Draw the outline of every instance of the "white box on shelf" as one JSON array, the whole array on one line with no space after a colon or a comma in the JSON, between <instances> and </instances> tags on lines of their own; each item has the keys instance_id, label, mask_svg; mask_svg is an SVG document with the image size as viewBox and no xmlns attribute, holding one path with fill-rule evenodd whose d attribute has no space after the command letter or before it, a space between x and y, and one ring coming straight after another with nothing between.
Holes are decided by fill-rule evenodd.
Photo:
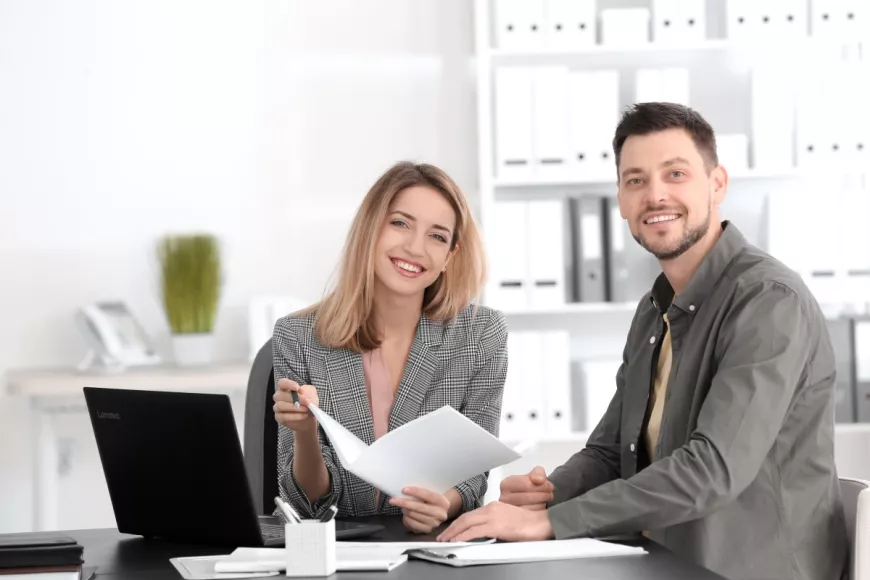
<instances>
[{"instance_id":1,"label":"white box on shelf","mask_svg":"<svg viewBox=\"0 0 870 580\"><path fill-rule=\"evenodd\" d=\"M661 95L660 100L689 106L690 102L689 96L690 90L689 69L680 67L666 67L661 70L661 74L663 94Z\"/></svg>"},{"instance_id":2,"label":"white box on shelf","mask_svg":"<svg viewBox=\"0 0 870 580\"><path fill-rule=\"evenodd\" d=\"M596 8L597 0L544 0L545 37L548 45L552 48L578 48L594 46L597 40L597 28Z\"/></svg>"},{"instance_id":3,"label":"white box on shelf","mask_svg":"<svg viewBox=\"0 0 870 580\"><path fill-rule=\"evenodd\" d=\"M748 157L749 144L747 135L743 134L721 134L716 136L717 151L719 162L731 175L747 172L749 168Z\"/></svg>"},{"instance_id":4,"label":"white box on shelf","mask_svg":"<svg viewBox=\"0 0 870 580\"><path fill-rule=\"evenodd\" d=\"M661 70L656 68L641 68L636 71L635 76L635 99L637 103L653 102L659 101L664 91L663 86L664 76Z\"/></svg>"},{"instance_id":5,"label":"white box on shelf","mask_svg":"<svg viewBox=\"0 0 870 580\"><path fill-rule=\"evenodd\" d=\"M616 8L606 9L601 12L601 37L603 45L612 46L635 46L648 44L650 40L650 21L651 17L650 8L634 7L632 8Z\"/></svg>"},{"instance_id":6,"label":"white box on shelf","mask_svg":"<svg viewBox=\"0 0 870 580\"><path fill-rule=\"evenodd\" d=\"M492 0L493 2L496 46L501 49L530 49L539 47L543 45L544 31L544 0Z\"/></svg>"}]
</instances>

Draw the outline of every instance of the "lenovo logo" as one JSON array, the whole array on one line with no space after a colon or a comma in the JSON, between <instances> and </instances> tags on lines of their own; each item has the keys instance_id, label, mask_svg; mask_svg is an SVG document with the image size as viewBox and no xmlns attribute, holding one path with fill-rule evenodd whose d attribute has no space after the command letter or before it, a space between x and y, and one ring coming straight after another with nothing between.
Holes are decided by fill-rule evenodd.
<instances>
[{"instance_id":1,"label":"lenovo logo","mask_svg":"<svg viewBox=\"0 0 870 580\"><path fill-rule=\"evenodd\" d=\"M103 419L120 420L121 418L119 413L111 412L99 412L98 410L97 415L98 419Z\"/></svg>"}]
</instances>

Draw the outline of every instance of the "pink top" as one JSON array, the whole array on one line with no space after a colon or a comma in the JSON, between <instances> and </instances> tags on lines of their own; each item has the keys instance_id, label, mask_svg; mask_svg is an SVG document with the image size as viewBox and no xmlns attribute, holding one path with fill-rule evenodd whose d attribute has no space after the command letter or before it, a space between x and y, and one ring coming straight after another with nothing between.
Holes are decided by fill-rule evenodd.
<instances>
[{"instance_id":1,"label":"pink top","mask_svg":"<svg viewBox=\"0 0 870 580\"><path fill-rule=\"evenodd\" d=\"M389 369L380 348L376 348L363 354L363 367L367 393L373 421L375 440L387 433L389 425L389 418L394 398L394 393ZM376 493L376 503L380 501L380 492L379 489Z\"/></svg>"},{"instance_id":2,"label":"pink top","mask_svg":"<svg viewBox=\"0 0 870 580\"><path fill-rule=\"evenodd\" d=\"M380 348L376 348L363 354L363 367L365 378L366 388L373 420L375 439L381 438L388 430L390 414L394 398L394 393L389 369Z\"/></svg>"}]
</instances>

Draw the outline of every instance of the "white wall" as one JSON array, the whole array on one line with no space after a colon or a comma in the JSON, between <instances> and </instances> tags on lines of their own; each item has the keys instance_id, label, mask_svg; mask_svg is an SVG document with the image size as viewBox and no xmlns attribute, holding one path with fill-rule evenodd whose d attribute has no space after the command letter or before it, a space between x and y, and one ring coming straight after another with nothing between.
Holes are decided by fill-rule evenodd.
<instances>
[{"instance_id":1,"label":"white wall","mask_svg":"<svg viewBox=\"0 0 870 580\"><path fill-rule=\"evenodd\" d=\"M120 298L127 302L167 356L168 332L157 297L153 252L156 237L167 231L207 230L221 235L225 250L225 283L217 334L219 358L240 359L247 355L245 310L248 298L262 294L318 299L332 272L353 210L377 175L399 158L439 163L469 191L474 185L475 151L471 3L460 0L316 0L207 0L120 2L113 0L0 0L0 333L0 368L74 365L85 352L70 319L75 307L97 299ZM31 527L27 403L17 399L0 400L0 533ZM75 476L66 481L61 502L102 505L98 522L65 510L60 526L104 525L107 496L90 490L91 478ZM76 455L93 466L92 437L84 415L63 419L62 430L82 448ZM93 471L77 465L72 475Z\"/></svg>"}]
</instances>

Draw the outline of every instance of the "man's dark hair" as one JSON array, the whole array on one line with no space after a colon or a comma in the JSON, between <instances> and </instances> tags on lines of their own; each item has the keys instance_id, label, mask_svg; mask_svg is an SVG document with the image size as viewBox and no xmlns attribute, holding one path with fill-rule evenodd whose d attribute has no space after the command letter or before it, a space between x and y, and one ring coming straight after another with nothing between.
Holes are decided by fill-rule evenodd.
<instances>
[{"instance_id":1,"label":"man's dark hair","mask_svg":"<svg viewBox=\"0 0 870 580\"><path fill-rule=\"evenodd\" d=\"M711 125L696 111L684 105L664 102L649 102L635 104L626 109L617 127L612 143L618 172L622 149L625 141L630 136L645 135L670 129L679 128L687 131L704 160L708 174L718 163L715 135Z\"/></svg>"}]
</instances>

